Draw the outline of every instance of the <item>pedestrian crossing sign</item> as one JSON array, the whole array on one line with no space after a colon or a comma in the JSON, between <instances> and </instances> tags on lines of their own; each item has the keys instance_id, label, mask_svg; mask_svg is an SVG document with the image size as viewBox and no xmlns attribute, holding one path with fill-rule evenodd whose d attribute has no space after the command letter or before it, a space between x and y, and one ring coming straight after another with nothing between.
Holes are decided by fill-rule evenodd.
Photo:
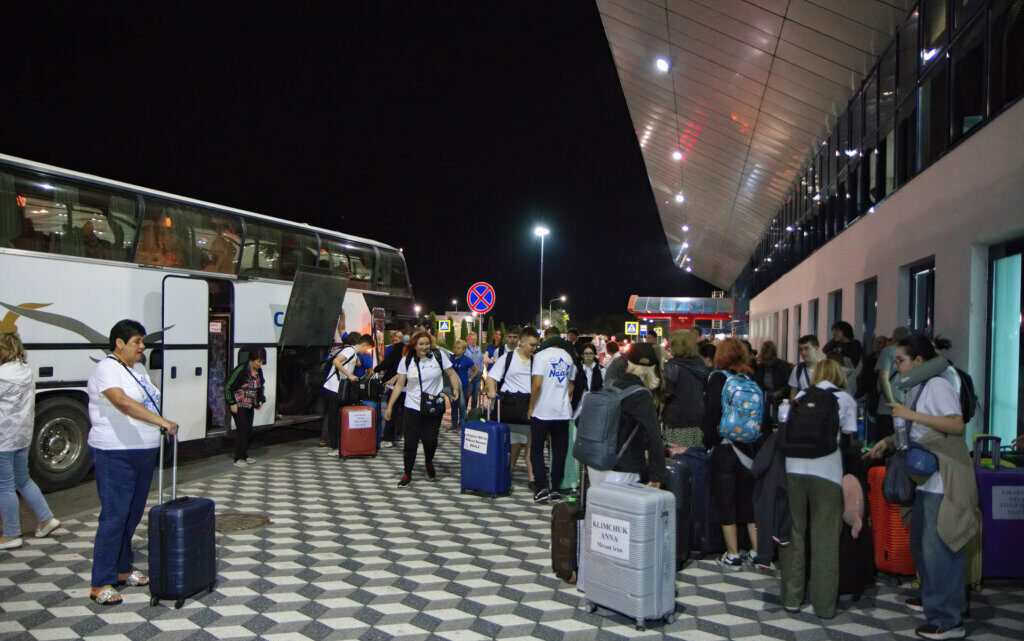
<instances>
[{"instance_id":1,"label":"pedestrian crossing sign","mask_svg":"<svg viewBox=\"0 0 1024 641\"><path fill-rule=\"evenodd\" d=\"M625 322L625 335L638 335L639 333L638 322Z\"/></svg>"},{"instance_id":2,"label":"pedestrian crossing sign","mask_svg":"<svg viewBox=\"0 0 1024 641\"><path fill-rule=\"evenodd\" d=\"M451 331L451 324L449 320L438 320L438 332L443 333Z\"/></svg>"},{"instance_id":3,"label":"pedestrian crossing sign","mask_svg":"<svg viewBox=\"0 0 1024 641\"><path fill-rule=\"evenodd\" d=\"M662 327L658 326L657 325L654 329L655 332L658 337L662 337L663 335L663 331Z\"/></svg>"}]
</instances>

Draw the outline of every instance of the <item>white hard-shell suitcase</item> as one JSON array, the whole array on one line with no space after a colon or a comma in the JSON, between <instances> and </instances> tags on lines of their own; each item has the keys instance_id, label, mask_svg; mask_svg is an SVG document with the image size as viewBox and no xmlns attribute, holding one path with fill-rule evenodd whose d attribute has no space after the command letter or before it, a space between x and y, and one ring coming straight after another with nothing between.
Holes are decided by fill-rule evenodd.
<instances>
[{"instance_id":1,"label":"white hard-shell suitcase","mask_svg":"<svg viewBox=\"0 0 1024 641\"><path fill-rule=\"evenodd\" d=\"M643 629L646 620L662 619L671 624L675 617L675 594L676 534L675 497L672 493L638 484L622 485L605 483L590 488L587 493L587 510L581 552L586 569L585 608L590 613L601 607L635 618L637 630Z\"/></svg>"}]
</instances>

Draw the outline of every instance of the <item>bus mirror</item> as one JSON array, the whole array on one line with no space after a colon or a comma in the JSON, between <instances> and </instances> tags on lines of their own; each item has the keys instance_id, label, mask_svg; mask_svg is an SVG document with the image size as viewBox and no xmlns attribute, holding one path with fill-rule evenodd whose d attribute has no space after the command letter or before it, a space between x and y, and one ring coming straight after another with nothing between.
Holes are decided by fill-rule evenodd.
<instances>
[{"instance_id":1,"label":"bus mirror","mask_svg":"<svg viewBox=\"0 0 1024 641\"><path fill-rule=\"evenodd\" d=\"M374 307L371 311L372 318L376 328L377 324L376 321L380 321L383 322L386 318L386 310L381 307ZM383 328L382 324L379 328Z\"/></svg>"}]
</instances>

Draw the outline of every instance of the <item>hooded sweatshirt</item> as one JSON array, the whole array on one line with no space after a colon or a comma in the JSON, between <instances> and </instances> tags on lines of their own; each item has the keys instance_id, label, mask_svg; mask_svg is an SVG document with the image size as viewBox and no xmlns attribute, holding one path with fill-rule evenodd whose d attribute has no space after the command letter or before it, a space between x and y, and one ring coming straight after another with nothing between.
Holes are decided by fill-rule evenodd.
<instances>
[{"instance_id":1,"label":"hooded sweatshirt","mask_svg":"<svg viewBox=\"0 0 1024 641\"><path fill-rule=\"evenodd\" d=\"M20 361L13 361L0 365L0 451L15 451L28 447L31 443L33 430L35 403L33 374L30 367Z\"/></svg>"}]
</instances>

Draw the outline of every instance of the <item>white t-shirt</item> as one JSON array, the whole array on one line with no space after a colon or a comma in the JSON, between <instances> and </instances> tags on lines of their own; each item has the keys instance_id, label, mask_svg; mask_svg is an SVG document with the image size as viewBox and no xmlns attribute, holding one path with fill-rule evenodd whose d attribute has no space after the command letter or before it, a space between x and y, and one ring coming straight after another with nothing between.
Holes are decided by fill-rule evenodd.
<instances>
[{"instance_id":1,"label":"white t-shirt","mask_svg":"<svg viewBox=\"0 0 1024 641\"><path fill-rule=\"evenodd\" d=\"M841 451L837 448L834 452L818 458L806 458L786 457L786 472L790 474L814 476L841 485L843 472ZM857 409L856 402L850 394L835 387L831 382L821 381L814 387L832 391L838 402L840 433L857 434ZM796 401L805 395L805 391L800 391L793 400Z\"/></svg>"},{"instance_id":2,"label":"white t-shirt","mask_svg":"<svg viewBox=\"0 0 1024 641\"><path fill-rule=\"evenodd\" d=\"M563 349L556 347L549 347L537 353L534 358L531 375L543 377L540 393L533 409L532 417L541 420L567 420L572 417L572 413L568 390L576 375L576 369L571 356Z\"/></svg>"},{"instance_id":3,"label":"white t-shirt","mask_svg":"<svg viewBox=\"0 0 1024 641\"><path fill-rule=\"evenodd\" d=\"M348 372L353 373L356 365L358 364L358 358L356 358L356 349L351 346L345 346L340 353L342 357L342 368ZM333 366L329 370L329 375L323 385L323 389L337 393L340 385L340 377L345 375L339 372L338 373ZM335 356L332 361L336 359L337 355Z\"/></svg>"},{"instance_id":4,"label":"white t-shirt","mask_svg":"<svg viewBox=\"0 0 1024 641\"><path fill-rule=\"evenodd\" d=\"M129 397L153 411L154 401L158 408L161 401L159 392L152 383L143 367L137 363L130 373L120 362L110 356L99 361L88 380L87 387L89 401L88 410L91 426L88 437L88 446L104 450L150 449L159 447L161 435L158 426L129 417L114 406L101 392L114 388L120 388Z\"/></svg>"},{"instance_id":5,"label":"white t-shirt","mask_svg":"<svg viewBox=\"0 0 1024 641\"><path fill-rule=\"evenodd\" d=\"M814 366L801 362L794 367L788 382L788 387L800 390L804 390L810 387L810 380L813 372ZM798 378L798 373L800 374Z\"/></svg>"},{"instance_id":6,"label":"white t-shirt","mask_svg":"<svg viewBox=\"0 0 1024 641\"><path fill-rule=\"evenodd\" d=\"M495 359L495 363L491 366L489 375L495 382L496 387L501 383L506 360L511 358L512 360L503 384L496 392L531 393L531 362L529 358L525 358L516 350L513 352L509 352Z\"/></svg>"},{"instance_id":7,"label":"white t-shirt","mask_svg":"<svg viewBox=\"0 0 1024 641\"><path fill-rule=\"evenodd\" d=\"M406 394L404 407L419 411L421 406L421 387L419 375L422 374L422 390L429 395L438 395L442 393L443 385L443 373L434 354L430 353L427 357L418 361L419 368L415 357L407 364L409 357L403 356L400 361L397 373L406 376L406 383L404 387ZM448 356L442 350L441 357L444 370L450 370L452 366Z\"/></svg>"},{"instance_id":8,"label":"white t-shirt","mask_svg":"<svg viewBox=\"0 0 1024 641\"><path fill-rule=\"evenodd\" d=\"M958 393L944 375L930 379L908 391L906 404L908 408L912 407L916 398L920 395L915 411L934 416L942 416L961 415L962 411ZM944 494L944 486L940 472L936 471L925 483L917 487L917 491ZM910 434L910 440L919 441L933 429L916 422L911 425Z\"/></svg>"}]
</instances>

